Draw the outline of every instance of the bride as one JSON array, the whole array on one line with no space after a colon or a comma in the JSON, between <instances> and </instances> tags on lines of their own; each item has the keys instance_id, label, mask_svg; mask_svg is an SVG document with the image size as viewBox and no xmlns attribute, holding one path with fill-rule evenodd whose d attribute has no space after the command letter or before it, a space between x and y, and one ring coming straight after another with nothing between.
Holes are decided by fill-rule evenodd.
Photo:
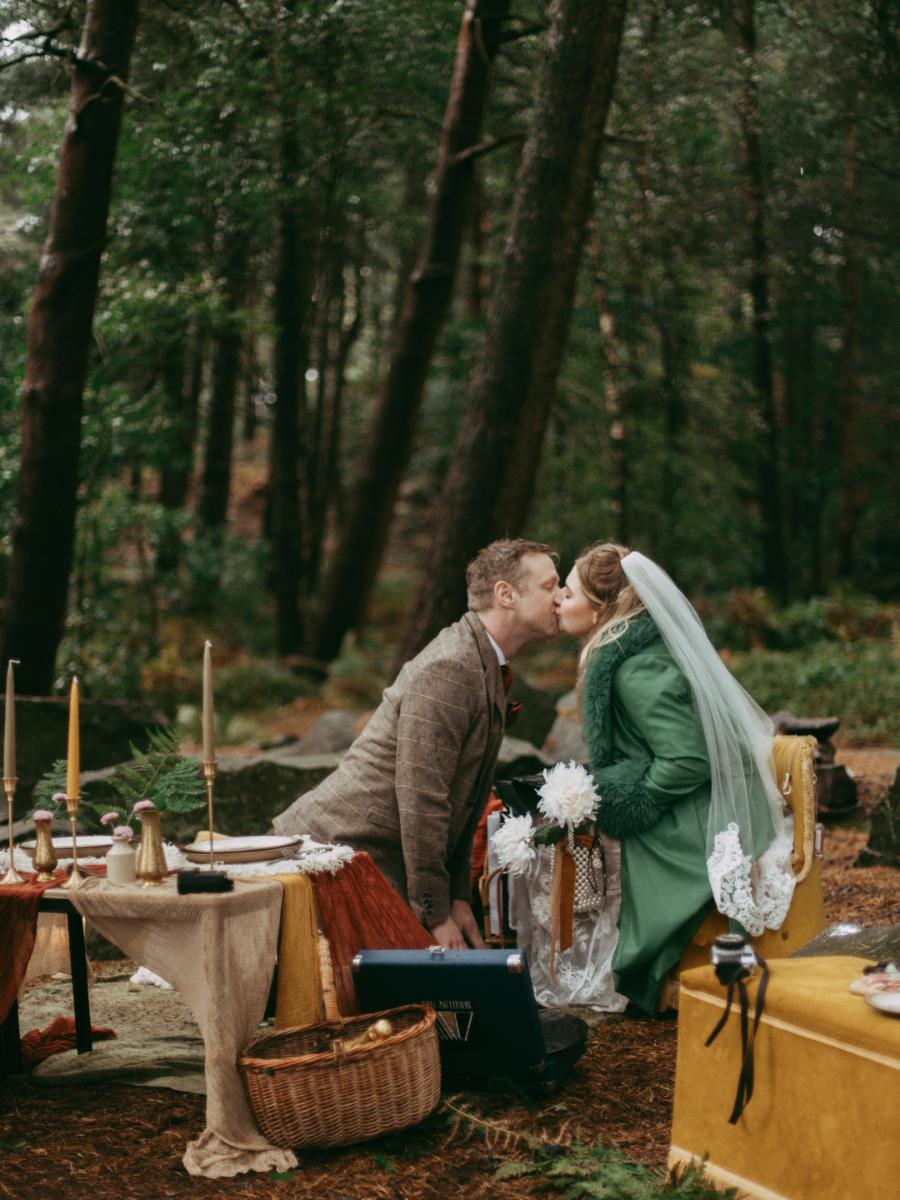
<instances>
[{"instance_id":1,"label":"bride","mask_svg":"<svg viewBox=\"0 0 900 1200\"><path fill-rule=\"evenodd\" d=\"M790 830L771 767L772 724L728 671L710 643L692 606L663 570L641 554L609 542L589 547L577 560L558 603L560 629L581 639L578 688L591 772L600 798L594 823L605 836L621 844L621 905L611 967L616 991L651 1015L659 1010L663 984L705 916L711 898L734 925L754 934L780 926L790 903L793 886ZM597 977L594 990L603 991L603 981Z\"/></svg>"}]
</instances>

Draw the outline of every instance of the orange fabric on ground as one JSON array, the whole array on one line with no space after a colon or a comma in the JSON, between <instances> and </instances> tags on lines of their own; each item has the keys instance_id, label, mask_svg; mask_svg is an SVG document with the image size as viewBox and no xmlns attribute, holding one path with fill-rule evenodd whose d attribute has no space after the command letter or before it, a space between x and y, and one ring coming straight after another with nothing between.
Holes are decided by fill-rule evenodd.
<instances>
[{"instance_id":1,"label":"orange fabric on ground","mask_svg":"<svg viewBox=\"0 0 900 1200\"><path fill-rule=\"evenodd\" d=\"M25 1034L21 1039L21 1055L23 1068L27 1070L55 1054L74 1049L76 1045L76 1030L74 1018L61 1016L56 1018L44 1030L33 1030ZM111 1028L91 1026L91 1034L94 1041L110 1040L115 1039L117 1035Z\"/></svg>"}]
</instances>

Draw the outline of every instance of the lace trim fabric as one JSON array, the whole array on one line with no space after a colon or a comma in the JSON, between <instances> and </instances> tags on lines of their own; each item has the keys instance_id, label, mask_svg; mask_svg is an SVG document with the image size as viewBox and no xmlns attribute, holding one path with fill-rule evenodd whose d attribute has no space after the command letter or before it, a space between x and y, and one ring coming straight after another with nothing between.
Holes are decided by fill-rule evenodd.
<instances>
[{"instance_id":1,"label":"lace trim fabric","mask_svg":"<svg viewBox=\"0 0 900 1200\"><path fill-rule=\"evenodd\" d=\"M602 842L607 871L606 894L600 907L574 916L573 945L566 951L555 955L556 982L550 977L551 945L551 884L554 847L538 847L535 860L524 875L510 877L510 917L517 934L517 945L528 954L536 1000L541 1006L552 1007L571 1005L590 1006L601 1011L622 1012L628 1000L615 990L610 963L618 940L617 922L621 899L620 847L617 841L603 837Z\"/></svg>"},{"instance_id":2,"label":"lace trim fabric","mask_svg":"<svg viewBox=\"0 0 900 1200\"><path fill-rule=\"evenodd\" d=\"M739 922L750 935L759 936L765 928L778 929L785 919L793 896L795 881L791 868L791 858L793 846L792 821L788 818L785 832L777 837L755 863L749 855L744 854L740 842L738 826L734 821L715 835L713 851L707 860L708 873L716 908L724 915Z\"/></svg>"}]
</instances>

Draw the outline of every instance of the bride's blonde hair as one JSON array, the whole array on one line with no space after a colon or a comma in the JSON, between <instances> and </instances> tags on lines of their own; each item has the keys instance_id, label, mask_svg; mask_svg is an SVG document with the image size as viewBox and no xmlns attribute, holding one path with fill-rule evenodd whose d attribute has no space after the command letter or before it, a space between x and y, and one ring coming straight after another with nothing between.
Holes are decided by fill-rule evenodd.
<instances>
[{"instance_id":1,"label":"bride's blonde hair","mask_svg":"<svg viewBox=\"0 0 900 1200\"><path fill-rule=\"evenodd\" d=\"M632 619L644 610L644 606L630 582L620 562L630 552L628 548L616 543L595 543L587 548L576 561L575 566L582 589L596 612L596 624L582 646L579 658L579 676L583 675L594 651L617 640L623 635Z\"/></svg>"}]
</instances>

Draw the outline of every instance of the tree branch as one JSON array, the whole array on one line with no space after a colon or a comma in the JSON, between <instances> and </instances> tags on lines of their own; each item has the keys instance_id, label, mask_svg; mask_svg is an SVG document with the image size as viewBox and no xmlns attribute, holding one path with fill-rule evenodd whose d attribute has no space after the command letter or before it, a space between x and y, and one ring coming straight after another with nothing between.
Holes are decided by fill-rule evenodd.
<instances>
[{"instance_id":1,"label":"tree branch","mask_svg":"<svg viewBox=\"0 0 900 1200\"><path fill-rule=\"evenodd\" d=\"M512 134L499 138L476 144L448 158L447 166L454 167L466 161L483 156L509 143L524 141L525 132Z\"/></svg>"}]
</instances>

